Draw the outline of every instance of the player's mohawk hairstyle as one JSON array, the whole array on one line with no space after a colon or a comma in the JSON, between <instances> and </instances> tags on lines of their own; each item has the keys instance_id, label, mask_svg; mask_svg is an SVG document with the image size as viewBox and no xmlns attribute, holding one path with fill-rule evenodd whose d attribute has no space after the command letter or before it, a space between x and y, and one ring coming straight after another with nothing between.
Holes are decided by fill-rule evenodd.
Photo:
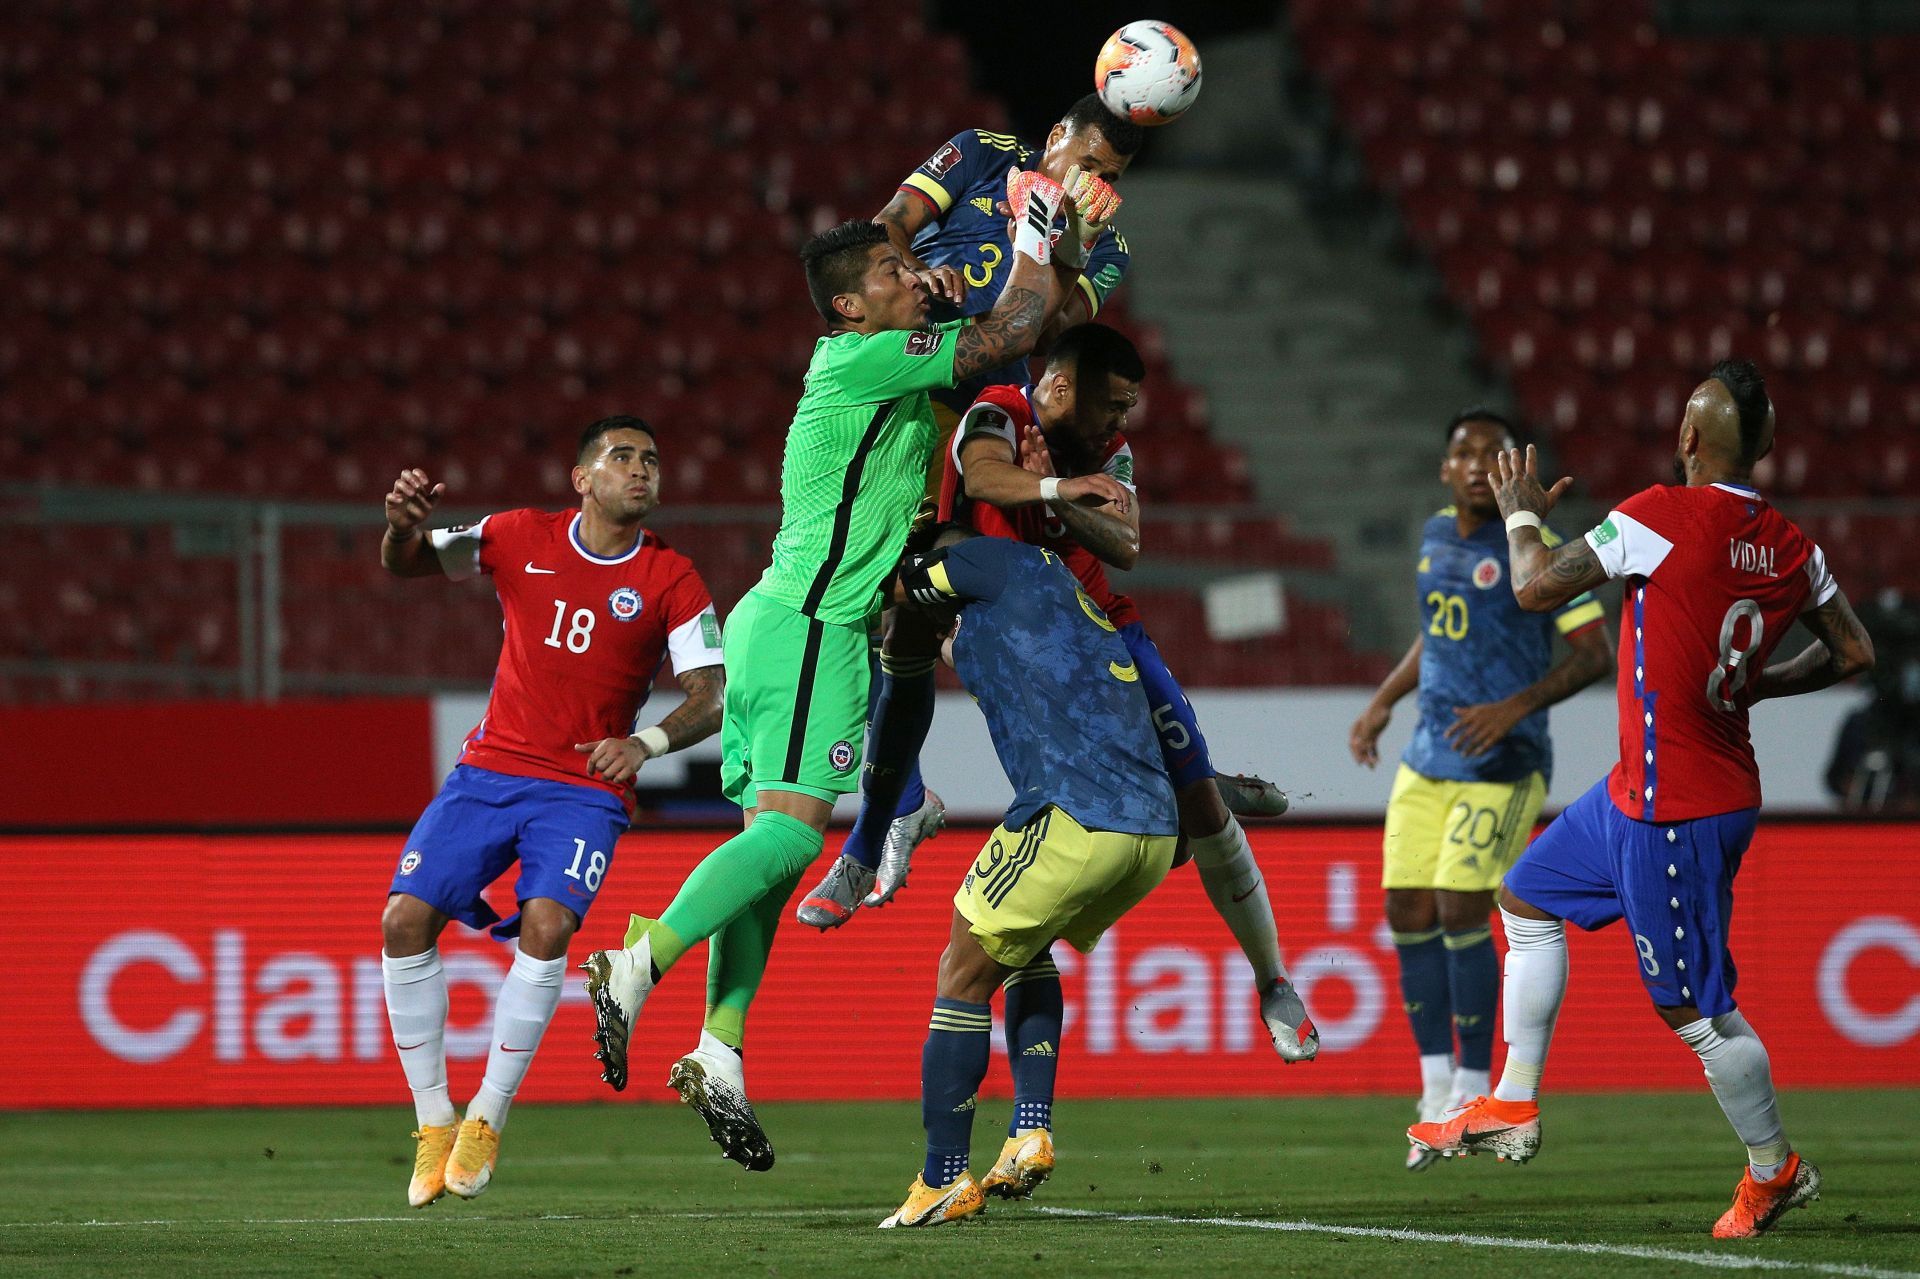
<instances>
[{"instance_id":1,"label":"player's mohawk hairstyle","mask_svg":"<svg viewBox=\"0 0 1920 1279\"><path fill-rule=\"evenodd\" d=\"M811 301L822 318L833 324L839 321L832 304L834 296L858 291L871 247L889 242L885 227L869 220L854 219L841 223L813 237L801 248L800 255L806 274Z\"/></svg>"},{"instance_id":2,"label":"player's mohawk hairstyle","mask_svg":"<svg viewBox=\"0 0 1920 1279\"><path fill-rule=\"evenodd\" d=\"M1138 153L1145 140L1145 128L1114 113L1103 104L1097 94L1088 94L1074 104L1061 120L1070 134L1089 128L1097 129L1117 154L1123 157L1130 157Z\"/></svg>"},{"instance_id":3,"label":"player's mohawk hairstyle","mask_svg":"<svg viewBox=\"0 0 1920 1279\"><path fill-rule=\"evenodd\" d=\"M1755 364L1750 360L1734 358L1719 361L1710 372L1709 379L1718 381L1727 389L1738 411L1740 446L1739 462L1743 466L1752 466L1759 458L1767 420L1772 409L1763 378Z\"/></svg>"}]
</instances>

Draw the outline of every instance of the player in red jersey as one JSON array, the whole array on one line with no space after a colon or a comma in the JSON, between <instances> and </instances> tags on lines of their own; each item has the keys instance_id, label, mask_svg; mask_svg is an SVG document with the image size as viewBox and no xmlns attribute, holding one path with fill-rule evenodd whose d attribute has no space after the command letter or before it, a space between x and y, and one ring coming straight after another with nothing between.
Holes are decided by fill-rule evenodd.
<instances>
[{"instance_id":1,"label":"player in red jersey","mask_svg":"<svg viewBox=\"0 0 1920 1279\"><path fill-rule=\"evenodd\" d=\"M596 421L582 433L571 481L582 500L578 511L513 510L424 535L421 526L446 489L417 469L403 472L387 497L382 563L400 577L490 575L505 615L504 640L486 713L464 743L459 762L408 837L383 913L383 977L394 1042L414 1097L419 1130L409 1203L422 1208L448 1190L470 1199L484 1190L492 1174L508 1109L559 1001L568 944L596 897L633 807L633 780L647 760L710 737L720 726L723 689L719 624L707 589L690 561L642 526L661 495L660 459L653 430L639 418L619 416ZM451 1102L444 1046L449 990L435 942L450 918L518 941L517 955L499 992L484 1079L462 1122ZM659 723L633 735L635 720L668 656L687 699ZM480 895L517 860L516 914L503 921Z\"/></svg>"},{"instance_id":2,"label":"player in red jersey","mask_svg":"<svg viewBox=\"0 0 1920 1279\"><path fill-rule=\"evenodd\" d=\"M1529 848L1505 879L1501 905L1509 945L1503 994L1507 1059L1492 1098L1476 1098L1447 1119L1409 1129L1414 1144L1450 1155L1490 1150L1505 1159L1529 1160L1541 1144L1537 1087L1567 981L1566 919L1590 930L1626 919L1644 983L1662 1019L1700 1056L1708 1083L1749 1155L1731 1205L1712 1228L1715 1238L1746 1238L1765 1232L1785 1211L1819 1198L1820 1172L1791 1148L1781 1125L1765 1047L1734 1004L1736 970L1728 947L1734 878L1754 833L1762 792L1748 732L1748 710L1756 700L1813 692L1872 667L1873 646L1814 544L1750 485L1751 468L1771 449L1776 421L1761 376L1747 361L1723 361L1694 392L1681 423L1675 469L1683 484L1650 488L1623 503L1583 538L1549 551L1540 537L1541 520L1571 481L1541 488L1532 450L1503 454L1495 493L1509 530L1512 590L1524 608L1543 612L1614 577L1627 582L1618 677L1620 760L1610 774L1566 810ZM1767 667L1767 659L1796 620L1808 627L1817 641L1787 662Z\"/></svg>"}]
</instances>

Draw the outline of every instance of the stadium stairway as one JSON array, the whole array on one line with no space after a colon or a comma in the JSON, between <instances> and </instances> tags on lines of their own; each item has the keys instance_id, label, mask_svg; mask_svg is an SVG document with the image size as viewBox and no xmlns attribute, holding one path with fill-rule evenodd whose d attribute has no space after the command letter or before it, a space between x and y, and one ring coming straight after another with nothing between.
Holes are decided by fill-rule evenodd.
<instances>
[{"instance_id":1,"label":"stadium stairway","mask_svg":"<svg viewBox=\"0 0 1920 1279\"><path fill-rule=\"evenodd\" d=\"M1208 48L1210 74L1226 64L1236 73L1209 75L1204 115L1219 121L1278 121L1257 133L1227 126L1155 146L1155 165L1125 182L1124 228L1135 253L1129 288L1132 312L1163 327L1170 354L1184 375L1207 388L1213 434L1245 451L1258 498L1305 534L1334 542L1340 573L1290 579L1290 587L1346 606L1357 647L1399 647L1410 641L1415 619L1402 594L1421 523L1443 498L1435 480L1439 424L1460 406L1503 395L1475 381L1467 362L1473 340L1463 324L1429 306L1430 290L1365 230L1313 215L1299 185L1289 177L1288 153L1308 129L1278 93L1285 36L1277 32L1221 40Z\"/></svg>"}]
</instances>

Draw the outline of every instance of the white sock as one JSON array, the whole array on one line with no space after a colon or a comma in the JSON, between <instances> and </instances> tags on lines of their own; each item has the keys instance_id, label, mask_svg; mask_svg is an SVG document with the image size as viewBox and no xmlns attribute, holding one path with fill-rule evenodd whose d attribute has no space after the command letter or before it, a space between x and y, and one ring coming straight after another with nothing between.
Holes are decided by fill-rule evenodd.
<instances>
[{"instance_id":1,"label":"white sock","mask_svg":"<svg viewBox=\"0 0 1920 1279\"><path fill-rule=\"evenodd\" d=\"M1451 1099L1464 1100L1492 1094L1491 1072L1487 1070L1457 1068L1453 1073L1451 1081Z\"/></svg>"},{"instance_id":2,"label":"white sock","mask_svg":"<svg viewBox=\"0 0 1920 1279\"><path fill-rule=\"evenodd\" d=\"M1676 1029L1676 1033L1699 1056L1712 1091L1737 1135L1748 1148L1753 1178L1763 1181L1776 1177L1791 1153L1778 1113L1776 1095L1770 1076L1769 1060L1764 1045L1738 1010L1711 1018L1703 1018Z\"/></svg>"},{"instance_id":3,"label":"white sock","mask_svg":"<svg viewBox=\"0 0 1920 1279\"><path fill-rule=\"evenodd\" d=\"M518 952L498 994L487 1064L482 1083L467 1111L467 1118L483 1118L496 1132L504 1129L509 1108L561 998L566 965L565 956L545 961Z\"/></svg>"},{"instance_id":4,"label":"white sock","mask_svg":"<svg viewBox=\"0 0 1920 1279\"><path fill-rule=\"evenodd\" d=\"M1454 1075L1454 1059L1450 1053L1436 1054L1423 1054L1419 1057L1421 1072L1423 1098L1444 1099L1450 1092Z\"/></svg>"},{"instance_id":5,"label":"white sock","mask_svg":"<svg viewBox=\"0 0 1920 1279\"><path fill-rule=\"evenodd\" d=\"M1543 921L1515 916L1501 909L1509 949L1505 958L1502 994L1506 1055L1501 1078L1492 1095L1500 1101L1536 1101L1539 1083L1568 978L1568 959L1563 920Z\"/></svg>"},{"instance_id":6,"label":"white sock","mask_svg":"<svg viewBox=\"0 0 1920 1279\"><path fill-rule=\"evenodd\" d=\"M437 948L431 947L418 955L396 958L382 954L383 987L395 1046L414 1098L417 1122L422 1125L447 1126L458 1120L450 1097L444 1042L449 1003L448 986Z\"/></svg>"},{"instance_id":7,"label":"white sock","mask_svg":"<svg viewBox=\"0 0 1920 1279\"><path fill-rule=\"evenodd\" d=\"M1263 990L1274 980L1284 978L1275 919L1259 867L1239 823L1230 815L1226 826L1214 835L1189 839L1195 866L1212 906L1228 926L1253 968L1256 990Z\"/></svg>"}]
</instances>

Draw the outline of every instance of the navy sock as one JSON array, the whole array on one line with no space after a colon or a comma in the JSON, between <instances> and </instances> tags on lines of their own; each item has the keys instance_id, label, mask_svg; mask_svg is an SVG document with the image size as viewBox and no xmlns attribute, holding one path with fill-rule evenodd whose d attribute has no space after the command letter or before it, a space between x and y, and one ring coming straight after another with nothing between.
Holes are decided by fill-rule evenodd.
<instances>
[{"instance_id":1,"label":"navy sock","mask_svg":"<svg viewBox=\"0 0 1920 1279\"><path fill-rule=\"evenodd\" d=\"M873 870L878 866L886 830L896 816L912 813L925 801L917 758L930 729L935 700L934 659L925 659L898 665L882 657L878 677L873 681L865 756L861 782L862 802L858 817L840 852Z\"/></svg>"},{"instance_id":2,"label":"navy sock","mask_svg":"<svg viewBox=\"0 0 1920 1279\"><path fill-rule=\"evenodd\" d=\"M1007 1135L1034 1128L1052 1129L1051 1116L1063 1019L1063 997L1059 975L1050 954L1044 952L1029 965L1008 977L1005 984L1006 1040L1015 1092L1013 1113Z\"/></svg>"},{"instance_id":3,"label":"navy sock","mask_svg":"<svg viewBox=\"0 0 1920 1279\"><path fill-rule=\"evenodd\" d=\"M1453 1053L1452 1007L1450 998L1447 955L1440 927L1417 933L1392 933L1399 959L1400 981L1404 1005L1419 1053L1424 1056Z\"/></svg>"},{"instance_id":4,"label":"navy sock","mask_svg":"<svg viewBox=\"0 0 1920 1279\"><path fill-rule=\"evenodd\" d=\"M1495 1024L1495 1012L1500 982L1500 968L1488 925L1462 932L1445 932L1444 941L1452 1017L1458 1040L1458 1065L1463 1069L1490 1071Z\"/></svg>"},{"instance_id":5,"label":"navy sock","mask_svg":"<svg viewBox=\"0 0 1920 1279\"><path fill-rule=\"evenodd\" d=\"M930 1186L943 1186L968 1169L971 1131L977 1091L987 1071L990 1054L991 1013L989 1005L936 998L922 1061L923 1122L927 1136L923 1181Z\"/></svg>"}]
</instances>

